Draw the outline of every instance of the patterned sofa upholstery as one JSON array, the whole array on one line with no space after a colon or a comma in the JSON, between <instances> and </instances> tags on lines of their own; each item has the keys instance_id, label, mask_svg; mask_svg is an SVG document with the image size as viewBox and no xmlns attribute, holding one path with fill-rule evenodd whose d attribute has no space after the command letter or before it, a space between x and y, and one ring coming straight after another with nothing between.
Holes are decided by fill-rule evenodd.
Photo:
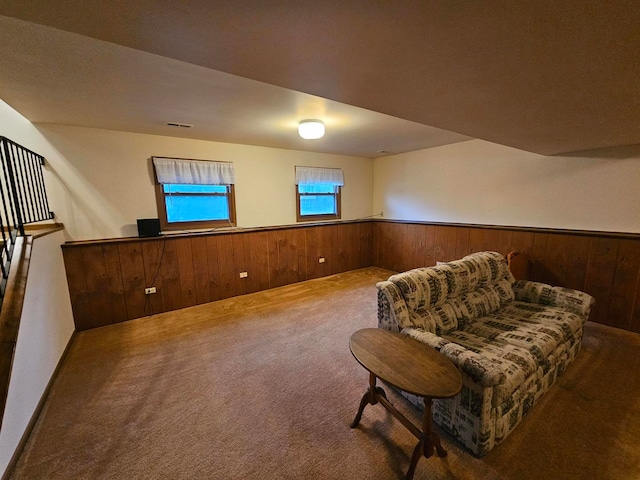
<instances>
[{"instance_id":1,"label":"patterned sofa upholstery","mask_svg":"<svg viewBox=\"0 0 640 480\"><path fill-rule=\"evenodd\" d=\"M523 280L515 282L505 258L497 252L479 252L455 261L428 268L420 268L391 276L387 281L378 283L378 327L392 331L400 331L440 351L460 369L463 377L463 389L457 397L433 401L433 420L480 458L505 438L576 357L580 349L584 324L594 303L594 298L584 292ZM419 408L424 407L420 398L400 392Z\"/></svg>"}]
</instances>

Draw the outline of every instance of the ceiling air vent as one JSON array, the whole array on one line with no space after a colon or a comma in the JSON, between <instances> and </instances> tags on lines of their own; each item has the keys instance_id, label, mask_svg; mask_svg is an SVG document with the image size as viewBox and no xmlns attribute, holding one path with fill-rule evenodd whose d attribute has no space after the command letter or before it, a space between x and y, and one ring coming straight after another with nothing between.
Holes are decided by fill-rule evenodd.
<instances>
[{"instance_id":1,"label":"ceiling air vent","mask_svg":"<svg viewBox=\"0 0 640 480\"><path fill-rule=\"evenodd\" d=\"M187 128L191 128L195 125L190 124L175 122L166 122L166 125L172 127Z\"/></svg>"}]
</instances>

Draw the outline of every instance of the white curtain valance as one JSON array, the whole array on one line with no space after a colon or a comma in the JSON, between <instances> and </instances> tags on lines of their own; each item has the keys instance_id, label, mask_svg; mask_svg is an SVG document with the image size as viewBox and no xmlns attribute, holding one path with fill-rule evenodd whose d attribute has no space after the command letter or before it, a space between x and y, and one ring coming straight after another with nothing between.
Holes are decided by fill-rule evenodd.
<instances>
[{"instance_id":1,"label":"white curtain valance","mask_svg":"<svg viewBox=\"0 0 640 480\"><path fill-rule=\"evenodd\" d=\"M152 157L155 168L157 179L159 184L185 184L214 185L235 184L235 173L233 164L228 162L204 161L156 157Z\"/></svg>"},{"instance_id":2,"label":"white curtain valance","mask_svg":"<svg viewBox=\"0 0 640 480\"><path fill-rule=\"evenodd\" d=\"M330 184L336 186L344 186L344 179L342 169L336 168L303 167L302 167L296 165L295 169L296 177L296 184Z\"/></svg>"}]
</instances>

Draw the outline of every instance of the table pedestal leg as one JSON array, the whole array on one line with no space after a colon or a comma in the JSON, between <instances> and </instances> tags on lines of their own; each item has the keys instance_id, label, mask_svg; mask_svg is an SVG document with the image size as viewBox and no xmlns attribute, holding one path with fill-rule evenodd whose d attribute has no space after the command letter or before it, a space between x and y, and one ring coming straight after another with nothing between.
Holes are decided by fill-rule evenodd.
<instances>
[{"instance_id":1,"label":"table pedestal leg","mask_svg":"<svg viewBox=\"0 0 640 480\"><path fill-rule=\"evenodd\" d=\"M416 466L419 460L423 456L427 458L432 456L435 449L439 457L445 457L447 453L442 446L438 435L432 431L432 400L429 398L424 398L424 411L422 423L422 430L420 430L395 408L388 400L384 391L381 387L376 386L376 376L370 372L369 388L362 398L357 414L351 425L351 429L357 427L361 419L364 409L368 404L373 405L380 403L408 429L419 440L413 452L409 468L405 477L406 480L412 480L414 475Z\"/></svg>"},{"instance_id":2,"label":"table pedestal leg","mask_svg":"<svg viewBox=\"0 0 640 480\"><path fill-rule=\"evenodd\" d=\"M409 468L405 477L406 480L411 480L414 475L416 466L421 456L428 458L432 456L434 451L434 446L439 457L444 457L448 454L442 446L439 437L436 433L431 431L432 425L432 414L431 410L432 402L431 398L424 398L424 412L422 426L422 431L417 444L413 452Z\"/></svg>"},{"instance_id":3,"label":"table pedestal leg","mask_svg":"<svg viewBox=\"0 0 640 480\"><path fill-rule=\"evenodd\" d=\"M350 426L353 428L357 427L361 419L364 408L369 404L374 405L378 403L378 396L384 397L386 400L386 394L382 388L376 386L376 376L372 373L370 373L369 388L361 400L358 412L355 418Z\"/></svg>"}]
</instances>

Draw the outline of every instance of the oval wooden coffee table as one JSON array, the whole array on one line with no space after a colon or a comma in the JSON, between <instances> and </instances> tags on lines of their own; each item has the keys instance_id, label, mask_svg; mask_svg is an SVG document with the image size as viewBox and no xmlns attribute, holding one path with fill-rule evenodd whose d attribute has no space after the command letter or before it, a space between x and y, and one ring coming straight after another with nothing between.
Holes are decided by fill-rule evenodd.
<instances>
[{"instance_id":1,"label":"oval wooden coffee table","mask_svg":"<svg viewBox=\"0 0 640 480\"><path fill-rule=\"evenodd\" d=\"M460 392L462 385L461 374L447 358L432 348L408 336L376 328L358 330L350 337L350 349L356 360L370 372L370 383L369 388L362 398L357 414L350 428L354 428L359 424L365 406L380 403L408 429L419 440L414 450L405 479L409 480L413 478L417 463L421 456L428 458L433 455L434 447L440 457L445 457L446 453L437 434L431 430L432 417L431 412L432 399L453 397ZM399 389L424 398L424 412L421 430L412 423L387 400L385 391L375 384L378 378Z\"/></svg>"}]
</instances>

